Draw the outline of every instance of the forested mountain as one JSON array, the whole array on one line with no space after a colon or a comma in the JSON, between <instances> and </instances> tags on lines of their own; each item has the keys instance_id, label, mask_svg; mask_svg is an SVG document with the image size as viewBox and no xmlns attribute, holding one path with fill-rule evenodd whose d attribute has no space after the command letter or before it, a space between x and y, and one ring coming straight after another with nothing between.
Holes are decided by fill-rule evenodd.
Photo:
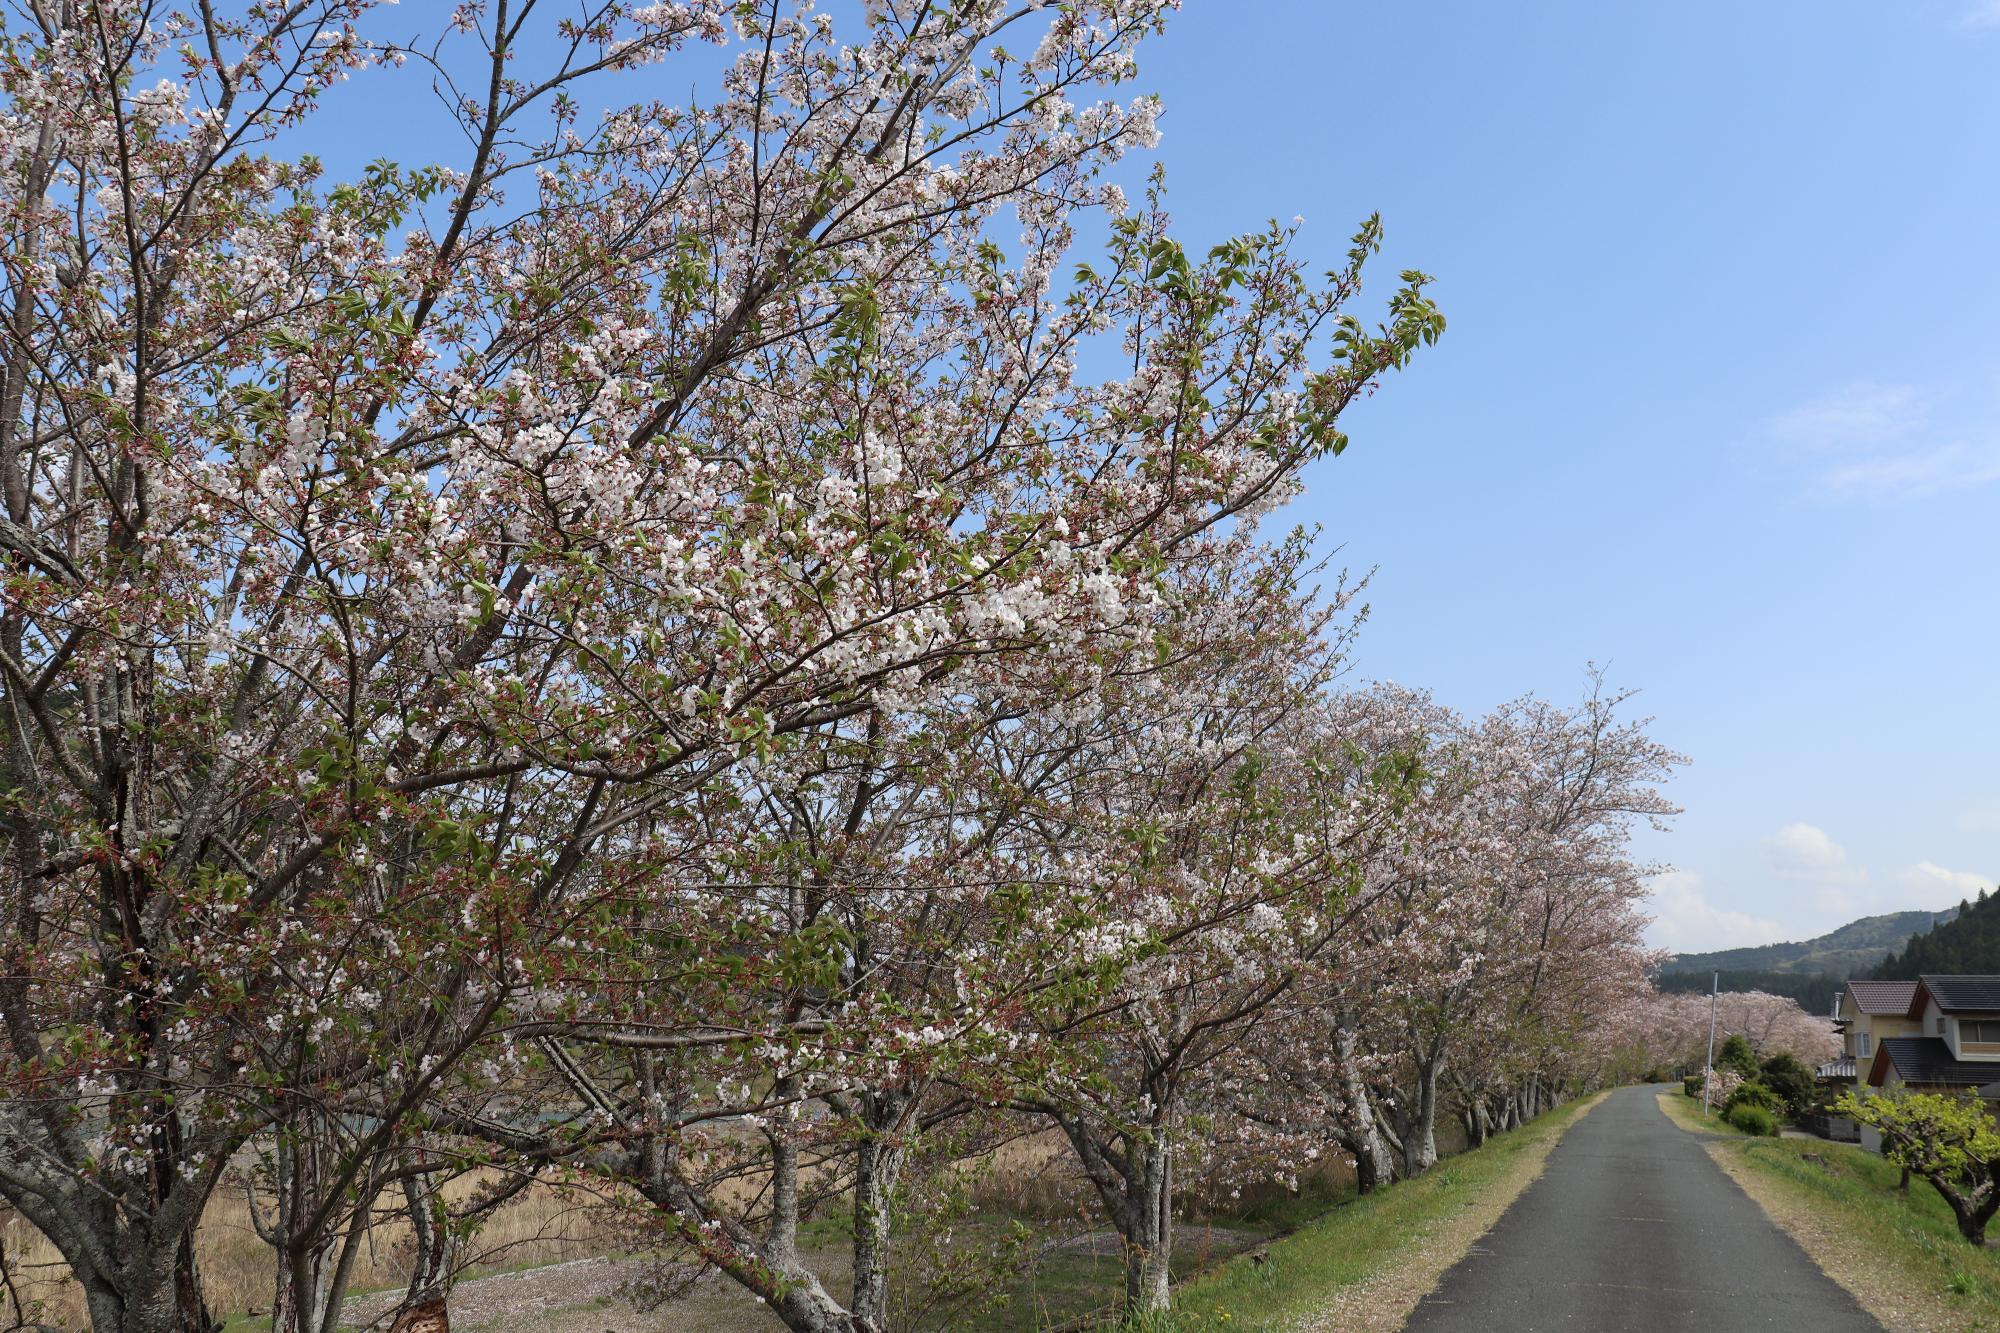
<instances>
[{"instance_id":1,"label":"forested mountain","mask_svg":"<svg viewBox=\"0 0 2000 1333\"><path fill-rule=\"evenodd\" d=\"M1822 936L1807 940L1710 952L1675 955L1662 969L1664 973L1707 973L1715 969L1727 973L1814 974L1842 979L1865 974L1912 938L1957 915L1959 908L1948 908L1940 912L1910 911L1861 918ZM1772 990L1768 985L1755 988Z\"/></svg>"},{"instance_id":2,"label":"forested mountain","mask_svg":"<svg viewBox=\"0 0 2000 1333\"><path fill-rule=\"evenodd\" d=\"M1913 979L1924 973L2000 974L2000 897L1981 890L1975 902L1962 902L1949 920L1942 920L1936 928L1910 938L1900 951L1887 956L1871 974L1881 979Z\"/></svg>"}]
</instances>

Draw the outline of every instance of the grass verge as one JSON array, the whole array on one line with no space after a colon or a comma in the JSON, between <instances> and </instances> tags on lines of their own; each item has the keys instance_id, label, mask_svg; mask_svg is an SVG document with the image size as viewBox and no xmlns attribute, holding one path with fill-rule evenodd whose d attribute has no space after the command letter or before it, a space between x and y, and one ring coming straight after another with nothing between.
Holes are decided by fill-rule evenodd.
<instances>
[{"instance_id":1,"label":"grass verge","mask_svg":"<svg viewBox=\"0 0 2000 1333\"><path fill-rule=\"evenodd\" d=\"M1738 1138L1752 1137L1724 1120L1718 1110L1712 1109L1705 1116L1698 1100L1688 1098L1680 1091L1658 1093L1658 1102L1664 1113L1681 1128L1692 1132L1712 1134Z\"/></svg>"},{"instance_id":2,"label":"grass verge","mask_svg":"<svg viewBox=\"0 0 2000 1333\"><path fill-rule=\"evenodd\" d=\"M2000 1250L1974 1248L1960 1238L1950 1211L1928 1183L1915 1179L1906 1195L1897 1190L1900 1168L1857 1147L1814 1140L1758 1138L1736 1135L1725 1126L1701 1123L1698 1107L1674 1107L1686 1098L1662 1096L1662 1107L1681 1126L1733 1134L1704 1145L1712 1158L1808 1255L1891 1333L1947 1333L2000 1329Z\"/></svg>"},{"instance_id":3,"label":"grass verge","mask_svg":"<svg viewBox=\"0 0 2000 1333\"><path fill-rule=\"evenodd\" d=\"M1550 1151L1566 1129L1602 1099L1602 1092L1551 1111L1477 1149L1448 1158L1423 1177L1353 1200L1264 1250L1235 1259L1177 1290L1175 1314L1160 1329L1294 1330L1369 1333L1399 1329L1413 1307L1540 1173Z\"/></svg>"}]
</instances>

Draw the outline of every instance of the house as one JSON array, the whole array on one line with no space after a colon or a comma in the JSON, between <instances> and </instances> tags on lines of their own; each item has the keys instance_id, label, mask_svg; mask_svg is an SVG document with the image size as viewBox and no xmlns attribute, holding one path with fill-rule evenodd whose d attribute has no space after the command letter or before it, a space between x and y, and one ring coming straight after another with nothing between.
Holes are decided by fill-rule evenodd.
<instances>
[{"instance_id":1,"label":"house","mask_svg":"<svg viewBox=\"0 0 2000 1333\"><path fill-rule=\"evenodd\" d=\"M1920 1035L1919 982L1854 980L1836 998L1833 1019L1844 1040L1841 1058L1820 1066L1817 1072L1822 1081L1853 1086L1871 1064L1883 1039Z\"/></svg>"},{"instance_id":2,"label":"house","mask_svg":"<svg viewBox=\"0 0 2000 1333\"><path fill-rule=\"evenodd\" d=\"M1854 1015L1846 1032L1846 1050L1855 1057L1860 1087L1954 1093L1970 1091L1990 1101L2000 1097L2000 1037L2000 976L1925 975L1915 982L1850 982L1843 999L1854 997ZM1862 1145L1879 1151L1879 1139L1869 1130L1861 1134Z\"/></svg>"},{"instance_id":3,"label":"house","mask_svg":"<svg viewBox=\"0 0 2000 1333\"><path fill-rule=\"evenodd\" d=\"M1843 1048L1840 1058L1818 1066L1815 1072L1819 1082L1829 1085L1829 1097L1857 1089L1864 1075L1869 1072L1883 1040L1920 1035L1920 982L1853 980L1835 999L1833 1019L1842 1036ZM1852 1142L1863 1136L1853 1121L1839 1117L1827 1117L1818 1129L1831 1138Z\"/></svg>"},{"instance_id":4,"label":"house","mask_svg":"<svg viewBox=\"0 0 2000 1333\"><path fill-rule=\"evenodd\" d=\"M1880 1032L1865 1080L1868 1086L1890 1088L1905 1086L1926 1091L1954 1091L1977 1088L2000 1079L2000 976L1954 976L1926 975L1921 978L1907 1014L1914 1018L1914 1031Z\"/></svg>"}]
</instances>

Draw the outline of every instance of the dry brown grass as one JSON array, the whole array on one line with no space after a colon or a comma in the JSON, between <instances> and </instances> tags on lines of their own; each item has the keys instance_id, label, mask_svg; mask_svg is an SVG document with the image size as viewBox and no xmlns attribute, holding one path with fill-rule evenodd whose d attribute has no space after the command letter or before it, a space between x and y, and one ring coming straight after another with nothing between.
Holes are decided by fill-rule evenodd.
<instances>
[{"instance_id":1,"label":"dry brown grass","mask_svg":"<svg viewBox=\"0 0 2000 1333\"><path fill-rule=\"evenodd\" d=\"M470 1271L485 1272L550 1263L601 1254L617 1248L621 1233L599 1212L556 1188L537 1184L501 1208L473 1242ZM241 1186L220 1191L207 1208L197 1236L197 1260L211 1308L226 1316L269 1310L275 1277L272 1250L256 1235ZM83 1296L54 1246L24 1220L12 1215L0 1228L0 1242L31 1320L66 1328L88 1328ZM400 1286L407 1280L413 1247L407 1222L398 1213L376 1221L364 1243L350 1288L356 1293ZM447 1189L448 1198L462 1198L478 1187L479 1179L468 1176ZM11 1318L14 1311L0 1308L0 1315Z\"/></svg>"}]
</instances>

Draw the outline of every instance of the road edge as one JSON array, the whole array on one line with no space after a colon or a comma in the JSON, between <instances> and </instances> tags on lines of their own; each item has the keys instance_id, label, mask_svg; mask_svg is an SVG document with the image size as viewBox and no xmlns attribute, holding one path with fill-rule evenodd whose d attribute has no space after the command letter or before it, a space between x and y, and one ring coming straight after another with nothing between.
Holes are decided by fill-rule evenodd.
<instances>
[{"instance_id":1,"label":"road edge","mask_svg":"<svg viewBox=\"0 0 2000 1333\"><path fill-rule=\"evenodd\" d=\"M1425 1232L1419 1244L1408 1247L1366 1277L1336 1291L1325 1307L1292 1326L1293 1333L1399 1333L1422 1299L1435 1291L1448 1271L1466 1257L1473 1247L1493 1230L1521 1195L1544 1174L1549 1156L1566 1135L1609 1096L1613 1089L1602 1089L1578 1099L1578 1109L1559 1129L1525 1152L1480 1196ZM1433 1170L1447 1170L1448 1159Z\"/></svg>"},{"instance_id":2,"label":"road edge","mask_svg":"<svg viewBox=\"0 0 2000 1333\"><path fill-rule=\"evenodd\" d=\"M1792 1239L1820 1271L1848 1294L1889 1333L1966 1333L1991 1326L1966 1319L1968 1313L1941 1300L1938 1293L1913 1281L1892 1261L1846 1236L1807 1190L1783 1178L1757 1170L1744 1156L1747 1147L1762 1140L1750 1137L1722 1137L1690 1126L1672 1112L1671 1094L1662 1093L1659 1100L1663 1114L1683 1132L1707 1140L1701 1145L1708 1156L1780 1231Z\"/></svg>"}]
</instances>

